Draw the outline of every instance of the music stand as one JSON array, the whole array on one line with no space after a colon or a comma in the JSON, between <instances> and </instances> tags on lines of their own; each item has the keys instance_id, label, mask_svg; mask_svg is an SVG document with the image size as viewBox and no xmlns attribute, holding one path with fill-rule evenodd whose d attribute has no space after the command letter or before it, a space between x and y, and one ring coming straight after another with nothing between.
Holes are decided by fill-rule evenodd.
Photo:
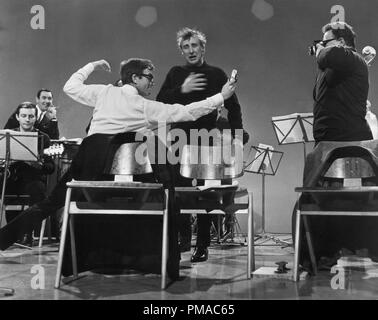
<instances>
[{"instance_id":1,"label":"music stand","mask_svg":"<svg viewBox=\"0 0 378 320\"><path fill-rule=\"evenodd\" d=\"M0 160L4 160L4 169L2 190L0 208L0 228L2 225L3 215L5 215L4 202L7 178L7 172L9 167L10 161L39 161L38 150L38 132L21 132L9 130L0 130ZM12 296L14 293L14 289L10 288L4 288L0 287L0 292L6 296ZM41 143L41 148L43 148L43 143ZM40 139L44 139L42 135ZM20 245L20 246L28 248L28 247Z\"/></svg>"},{"instance_id":2,"label":"music stand","mask_svg":"<svg viewBox=\"0 0 378 320\"><path fill-rule=\"evenodd\" d=\"M4 169L2 191L1 195L0 212L0 227L2 227L3 217L5 192L7 179L7 174L10 162L11 161L25 161L32 162L39 161L38 144L38 132L21 132L9 130L0 130L0 160L4 160ZM41 147L43 147L43 143L41 143ZM43 139L43 136L40 138Z\"/></svg>"},{"instance_id":3,"label":"music stand","mask_svg":"<svg viewBox=\"0 0 378 320\"><path fill-rule=\"evenodd\" d=\"M272 117L272 123L279 145L287 144L291 144L302 143L304 151L304 162L306 158L306 142L313 142L314 140L312 131L313 123L313 113L294 113L289 115Z\"/></svg>"},{"instance_id":4,"label":"music stand","mask_svg":"<svg viewBox=\"0 0 378 320\"><path fill-rule=\"evenodd\" d=\"M272 240L279 245L287 246L291 245L283 241L272 235L269 235L265 230L265 176L268 175L274 176L277 171L283 156L283 152L274 150L272 146L267 145L263 144L259 144L259 146L251 146L247 159L250 158L252 152L256 151L255 155L252 161L251 161L245 165L244 171L257 174L261 174L262 178L262 230L261 234L257 235L257 239L264 239L265 241Z\"/></svg>"}]
</instances>

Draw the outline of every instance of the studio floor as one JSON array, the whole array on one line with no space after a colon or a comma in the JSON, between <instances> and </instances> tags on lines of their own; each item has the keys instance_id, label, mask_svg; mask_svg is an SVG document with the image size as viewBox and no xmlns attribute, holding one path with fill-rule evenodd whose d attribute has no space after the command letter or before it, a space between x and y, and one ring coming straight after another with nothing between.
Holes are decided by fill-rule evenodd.
<instances>
[{"instance_id":1,"label":"studio floor","mask_svg":"<svg viewBox=\"0 0 378 320\"><path fill-rule=\"evenodd\" d=\"M0 252L0 288L14 288L14 296L1 295L0 300L16 299L71 300L90 300L101 299L124 300L247 300L256 299L260 300L283 299L295 300L302 299L316 300L371 299L378 299L378 264L345 268L345 278L340 282L330 270L322 270L315 276L308 277L296 283L290 279L290 271L286 277L278 278L271 276L247 278L247 247L238 243L214 244L209 248L209 261L200 263L190 263L191 252L183 252L180 269L181 280L169 284L165 291L160 291L160 276L153 274L142 274L128 269L119 274L108 274L92 272L83 273L81 278L75 281L64 284L59 290L54 289L54 284L58 253L58 243L46 244L41 249L34 247L32 251L14 246L7 250ZM293 255L293 249L289 247L284 248L277 246L256 246L256 269L266 266L277 267L276 262L287 261L289 267L292 271ZM35 277L44 275L43 279Z\"/></svg>"}]
</instances>

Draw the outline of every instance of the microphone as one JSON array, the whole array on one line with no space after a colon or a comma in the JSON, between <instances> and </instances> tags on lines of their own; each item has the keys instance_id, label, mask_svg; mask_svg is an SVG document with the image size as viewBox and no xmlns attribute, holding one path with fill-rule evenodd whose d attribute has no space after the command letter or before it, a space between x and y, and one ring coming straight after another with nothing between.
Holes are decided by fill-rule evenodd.
<instances>
[{"instance_id":1,"label":"microphone","mask_svg":"<svg viewBox=\"0 0 378 320\"><path fill-rule=\"evenodd\" d=\"M371 63L374 59L376 55L376 50L371 46L365 46L362 50L362 55L367 64L370 66Z\"/></svg>"}]
</instances>

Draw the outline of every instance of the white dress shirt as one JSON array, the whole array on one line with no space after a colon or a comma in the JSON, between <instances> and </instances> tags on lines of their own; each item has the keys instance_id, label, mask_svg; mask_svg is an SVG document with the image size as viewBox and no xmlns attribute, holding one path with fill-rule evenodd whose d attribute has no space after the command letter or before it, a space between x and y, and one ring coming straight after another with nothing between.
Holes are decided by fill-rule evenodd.
<instances>
[{"instance_id":1,"label":"white dress shirt","mask_svg":"<svg viewBox=\"0 0 378 320\"><path fill-rule=\"evenodd\" d=\"M66 94L76 101L89 106L94 107L93 113L93 117L88 135L99 133L106 134L115 134L125 132L146 132L161 125L166 125L173 122L194 121L212 111L223 104L223 97L220 93L201 101L192 103L185 106L178 104L172 105L146 99L139 95L136 88L127 84L121 87L117 87L112 85L94 84L87 85L83 83L94 70L93 64L89 63L72 75L65 85L63 89Z\"/></svg>"}]
</instances>

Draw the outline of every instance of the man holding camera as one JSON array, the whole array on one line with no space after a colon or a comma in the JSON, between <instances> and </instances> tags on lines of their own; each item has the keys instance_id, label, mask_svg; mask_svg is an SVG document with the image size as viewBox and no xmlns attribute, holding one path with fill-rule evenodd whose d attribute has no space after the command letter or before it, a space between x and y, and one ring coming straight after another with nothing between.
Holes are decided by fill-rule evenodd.
<instances>
[{"instance_id":1,"label":"man holding camera","mask_svg":"<svg viewBox=\"0 0 378 320\"><path fill-rule=\"evenodd\" d=\"M356 52L355 45L355 34L351 26L344 22L334 22L326 25L322 28L323 36L322 41L315 41L313 53L315 54L318 67L318 72L315 87L313 92L314 100L314 120L313 131L316 144L322 141L354 141L369 140L373 138L371 131L365 119L366 111L366 103L368 95L369 86L368 73L368 67L362 56Z\"/></svg>"},{"instance_id":2,"label":"man holding camera","mask_svg":"<svg viewBox=\"0 0 378 320\"><path fill-rule=\"evenodd\" d=\"M323 141L359 141L373 139L372 133L366 120L366 103L368 95L369 83L368 65L362 56L355 49L355 34L351 26L344 22L332 22L322 27L323 39L315 42L310 49L310 54L314 55L317 63L318 69L316 81L313 93L314 101L314 113L313 134L316 145ZM378 219L366 220L366 217L354 217L324 216L308 217L311 228L316 257L320 266L331 266L335 264L340 255L349 254L362 248L367 248L369 243L368 224L374 224ZM340 186L340 179L329 177L323 177L317 182L318 186ZM304 177L308 176L315 165L308 156L304 172ZM301 196L303 202L312 201L311 198ZM338 197L337 201L345 206L344 199ZM300 241L305 241L304 236ZM306 246L301 247L306 251ZM306 257L308 252L304 251Z\"/></svg>"}]
</instances>

